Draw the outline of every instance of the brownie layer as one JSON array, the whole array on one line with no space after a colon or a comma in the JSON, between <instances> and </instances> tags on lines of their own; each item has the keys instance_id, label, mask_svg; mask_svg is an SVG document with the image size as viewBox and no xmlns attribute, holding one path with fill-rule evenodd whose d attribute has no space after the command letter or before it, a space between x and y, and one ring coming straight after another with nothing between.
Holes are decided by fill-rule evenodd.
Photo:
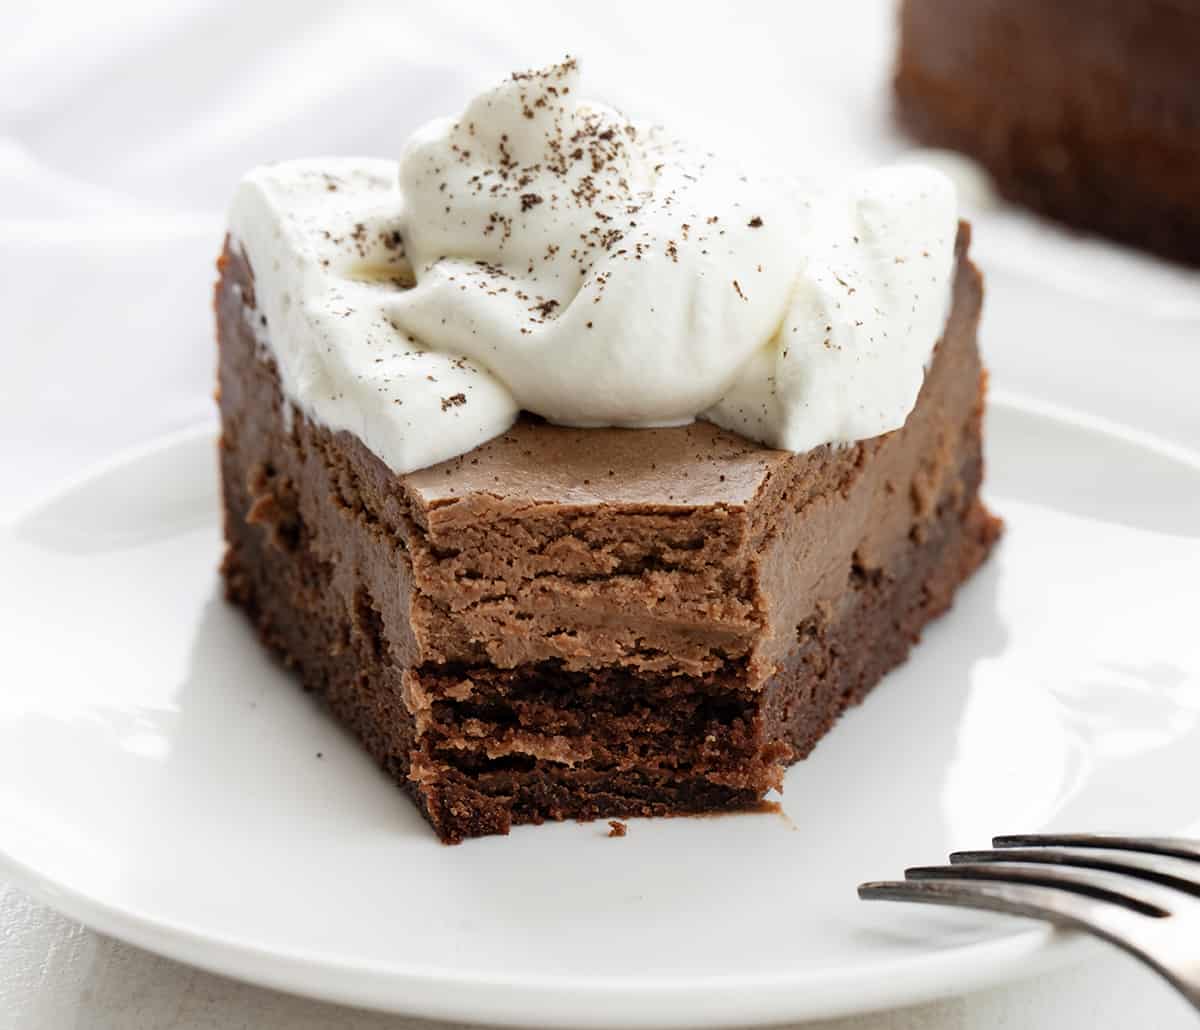
<instances>
[{"instance_id":1,"label":"brownie layer","mask_svg":"<svg viewBox=\"0 0 1200 1030\"><path fill-rule=\"evenodd\" d=\"M1200 5L1191 0L1147 0L1133 4L1100 0L904 0L900 21L900 46L895 86L900 118L921 141L962 151L982 162L1006 196L1074 226L1091 229L1187 263L1200 264L1200 80Z\"/></svg>"},{"instance_id":2,"label":"brownie layer","mask_svg":"<svg viewBox=\"0 0 1200 1030\"><path fill-rule=\"evenodd\" d=\"M848 448L821 448L804 456L770 451L707 424L669 430L564 430L528 421L462 459L396 478L355 437L328 432L287 407L269 353L257 343L252 272L228 246L217 292L229 596L249 612L263 637L411 792L445 841L505 830L516 821L744 808L780 782L785 764L806 754L837 716L904 656L925 622L946 607L954 588L984 557L997 528L978 502L983 381L974 342L981 292L978 274L966 259L963 228L952 316L906 428Z\"/></svg>"}]
</instances>

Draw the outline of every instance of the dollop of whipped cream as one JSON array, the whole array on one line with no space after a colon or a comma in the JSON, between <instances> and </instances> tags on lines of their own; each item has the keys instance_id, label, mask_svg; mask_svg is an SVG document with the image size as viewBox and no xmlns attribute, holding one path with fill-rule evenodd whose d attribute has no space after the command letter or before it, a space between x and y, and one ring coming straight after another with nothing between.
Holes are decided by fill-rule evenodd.
<instances>
[{"instance_id":1,"label":"dollop of whipped cream","mask_svg":"<svg viewBox=\"0 0 1200 1030\"><path fill-rule=\"evenodd\" d=\"M312 418L357 433L395 472L408 472L462 453L507 429L522 408L563 426L673 426L701 417L772 446L795 451L868 438L904 425L948 313L958 212L953 187L941 173L913 166L878 169L825 191L745 170L580 97L578 64L568 61L514 77L473 100L458 118L433 121L410 138L397 165L383 161L293 162L256 169L241 184L229 227L254 269L256 300L288 399Z\"/></svg>"}]
</instances>

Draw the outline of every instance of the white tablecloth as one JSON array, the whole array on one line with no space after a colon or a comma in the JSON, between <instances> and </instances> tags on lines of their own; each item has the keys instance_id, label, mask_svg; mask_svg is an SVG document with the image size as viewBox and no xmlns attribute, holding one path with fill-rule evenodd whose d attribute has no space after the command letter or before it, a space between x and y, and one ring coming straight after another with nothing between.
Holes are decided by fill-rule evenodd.
<instances>
[{"instance_id":1,"label":"white tablecloth","mask_svg":"<svg viewBox=\"0 0 1200 1030\"><path fill-rule=\"evenodd\" d=\"M904 149L888 122L886 86L893 15L888 0L840 0L836 5L550 4L333 5L309 0L272 4L179 0L170 5L38 3L0 7L0 307L3 343L0 379L0 517L13 514L53 485L117 449L213 417L210 292L225 203L241 171L262 160L319 154L396 154L407 132L423 119L455 109L470 92L512 69L577 53L595 93L625 108L815 176L889 158ZM1200 411L1193 402L1200 342L1197 279L1109 248L1046 232L1032 271L1021 260L1023 234L1044 233L1018 214L999 211L977 235L977 252L990 278L984 349L1003 384L1099 413L1119 416L1121 399L1087 377L1087 362L1130 361L1133 385L1153 390L1155 402L1142 427L1191 444L1200 444ZM0 881L0 1030L369 1027L420 1025L297 999L222 979L139 951L72 924ZM1094 961L1026 983L912 1010L824 1024L841 1028L926 1028L1191 1026L1186 1009L1169 991L1129 960L1096 951ZM1085 341L1071 339L1071 305L1110 305L1109 335ZM1065 282L1074 300L1033 307L1015 302L1030 278L1045 274ZM1030 316L1062 323L1061 352L1039 355L1021 329Z\"/></svg>"}]
</instances>

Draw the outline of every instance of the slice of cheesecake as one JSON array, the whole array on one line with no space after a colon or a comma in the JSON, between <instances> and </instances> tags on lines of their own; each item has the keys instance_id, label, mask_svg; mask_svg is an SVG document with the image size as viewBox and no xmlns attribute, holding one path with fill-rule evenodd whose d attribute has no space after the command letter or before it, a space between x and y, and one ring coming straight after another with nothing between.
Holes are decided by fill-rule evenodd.
<instances>
[{"instance_id":1,"label":"slice of cheesecake","mask_svg":"<svg viewBox=\"0 0 1200 1030\"><path fill-rule=\"evenodd\" d=\"M895 82L898 113L905 126L924 143L963 151L983 164L1005 196L1077 228L1092 230L1186 263L1200 265L1200 6L1191 0L1144 0L1135 4L1094 0L904 0L900 15L900 39Z\"/></svg>"},{"instance_id":2,"label":"slice of cheesecake","mask_svg":"<svg viewBox=\"0 0 1200 1030\"><path fill-rule=\"evenodd\" d=\"M889 669L903 661L926 623L948 607L957 588L987 555L1001 528L978 498L985 381L975 341L982 294L980 274L967 257L969 228L961 224L949 316L914 409L901 429L847 446L824 446L799 454L773 450L707 423L664 429L564 429L524 416L510 430L453 460L398 476L351 431L332 432L295 409L284 395L252 268L235 240L227 241L216 291L228 597L248 613L263 638L410 794L444 842L552 819L659 815L752 808ZM419 431L440 432L436 410Z\"/></svg>"}]
</instances>

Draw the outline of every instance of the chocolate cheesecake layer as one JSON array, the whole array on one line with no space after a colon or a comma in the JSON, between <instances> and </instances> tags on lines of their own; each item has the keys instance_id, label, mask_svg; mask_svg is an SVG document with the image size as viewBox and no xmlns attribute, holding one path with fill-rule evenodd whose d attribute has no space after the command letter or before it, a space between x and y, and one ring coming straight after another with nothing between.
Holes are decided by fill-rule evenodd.
<instances>
[{"instance_id":1,"label":"chocolate cheesecake layer","mask_svg":"<svg viewBox=\"0 0 1200 1030\"><path fill-rule=\"evenodd\" d=\"M805 755L846 706L857 701L898 661L987 552L999 528L978 502L983 379L975 343L982 284L966 255L969 232L960 230L952 311L916 406L904 429L848 447L823 447L801 455L771 450L707 424L660 430L568 430L529 419L464 457L398 477L349 433L332 433L289 406L257 320L252 271L232 242L222 255L217 293L228 594L251 615L263 638L411 793L444 841L506 830L515 822L745 808L781 782L785 765Z\"/></svg>"},{"instance_id":2,"label":"chocolate cheesecake layer","mask_svg":"<svg viewBox=\"0 0 1200 1030\"><path fill-rule=\"evenodd\" d=\"M900 44L895 85L900 120L924 143L958 149L983 163L1005 196L1071 225L1093 230L1189 264L1200 264L1200 77L1200 5L1192 0L1146 0L1134 4L1106 0L905 0L900 11Z\"/></svg>"}]
</instances>

